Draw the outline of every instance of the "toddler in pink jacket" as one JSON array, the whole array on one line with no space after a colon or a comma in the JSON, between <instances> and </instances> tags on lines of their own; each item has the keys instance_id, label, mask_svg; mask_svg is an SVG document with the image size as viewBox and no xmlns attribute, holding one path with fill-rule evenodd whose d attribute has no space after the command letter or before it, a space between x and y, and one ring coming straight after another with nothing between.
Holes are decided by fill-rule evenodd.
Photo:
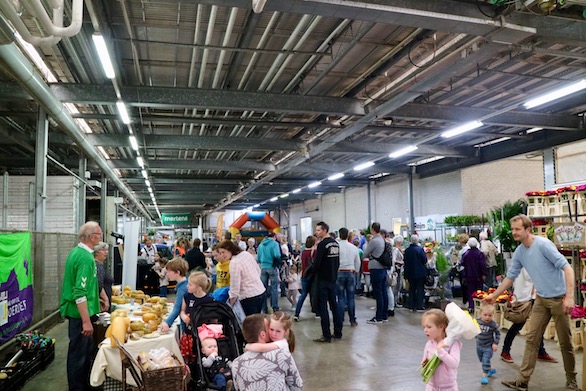
<instances>
[{"instance_id":1,"label":"toddler in pink jacket","mask_svg":"<svg viewBox=\"0 0 586 391\"><path fill-rule=\"evenodd\" d=\"M457 378L457 370L460 360L460 352L462 344L459 340L455 340L450 346L445 345L444 340L446 337L446 329L448 325L448 318L444 312L438 309L431 309L424 314L422 318L422 324L424 332L428 339L425 348L423 358L422 367L436 352L441 362L427 384L425 390L428 391L438 390L445 391L458 391Z\"/></svg>"}]
</instances>

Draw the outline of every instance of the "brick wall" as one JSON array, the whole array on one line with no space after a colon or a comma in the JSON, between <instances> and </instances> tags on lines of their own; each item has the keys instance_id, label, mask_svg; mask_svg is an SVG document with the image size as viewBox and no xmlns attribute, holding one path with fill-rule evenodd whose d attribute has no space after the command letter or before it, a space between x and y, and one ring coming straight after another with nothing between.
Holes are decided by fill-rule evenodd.
<instances>
[{"instance_id":1,"label":"brick wall","mask_svg":"<svg viewBox=\"0 0 586 391\"><path fill-rule=\"evenodd\" d=\"M493 208L501 205L508 201L514 201L520 198L524 198L526 191L544 189L543 161L541 157L529 159L523 156L487 163L461 170L462 184L462 214L473 214L478 215L485 214Z\"/></svg>"}]
</instances>

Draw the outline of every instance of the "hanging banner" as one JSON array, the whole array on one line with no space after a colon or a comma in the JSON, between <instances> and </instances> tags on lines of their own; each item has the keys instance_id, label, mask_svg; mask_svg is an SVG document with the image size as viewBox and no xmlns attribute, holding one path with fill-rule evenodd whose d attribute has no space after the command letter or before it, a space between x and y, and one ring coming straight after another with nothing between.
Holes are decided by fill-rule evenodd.
<instances>
[{"instance_id":1,"label":"hanging banner","mask_svg":"<svg viewBox=\"0 0 586 391\"><path fill-rule=\"evenodd\" d=\"M18 233L0 234L0 346L8 340L31 324L33 313L32 261L31 256L31 235L29 231L25 233Z\"/></svg>"}]
</instances>

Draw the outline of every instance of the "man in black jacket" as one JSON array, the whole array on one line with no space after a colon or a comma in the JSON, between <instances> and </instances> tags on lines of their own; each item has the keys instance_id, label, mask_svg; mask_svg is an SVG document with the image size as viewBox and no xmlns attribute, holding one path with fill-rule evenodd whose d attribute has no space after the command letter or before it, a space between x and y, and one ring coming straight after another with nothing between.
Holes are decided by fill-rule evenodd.
<instances>
[{"instance_id":1,"label":"man in black jacket","mask_svg":"<svg viewBox=\"0 0 586 391\"><path fill-rule=\"evenodd\" d=\"M337 287L337 276L339 265L339 246L337 242L328 235L329 227L325 222L318 222L315 233L320 241L317 247L314 265L316 272L318 286L319 308L319 314L321 318L322 337L313 341L330 343L332 338L338 339L342 339L342 320L340 314L337 310L337 301L336 297ZM331 334L328 307L328 303L333 316L334 328L334 335Z\"/></svg>"},{"instance_id":2,"label":"man in black jacket","mask_svg":"<svg viewBox=\"0 0 586 391\"><path fill-rule=\"evenodd\" d=\"M185 259L188 263L189 267L189 272L198 267L202 271L206 270L206 266L205 255L200 251L201 239L197 238L193 240L193 246L185 255Z\"/></svg>"},{"instance_id":3,"label":"man in black jacket","mask_svg":"<svg viewBox=\"0 0 586 391\"><path fill-rule=\"evenodd\" d=\"M424 286L426 271L427 258L423 249L419 244L419 239L418 235L411 235L410 239L411 245L405 250L404 257L404 273L405 279L409 281L409 294L408 307L413 311L425 311L424 298Z\"/></svg>"}]
</instances>

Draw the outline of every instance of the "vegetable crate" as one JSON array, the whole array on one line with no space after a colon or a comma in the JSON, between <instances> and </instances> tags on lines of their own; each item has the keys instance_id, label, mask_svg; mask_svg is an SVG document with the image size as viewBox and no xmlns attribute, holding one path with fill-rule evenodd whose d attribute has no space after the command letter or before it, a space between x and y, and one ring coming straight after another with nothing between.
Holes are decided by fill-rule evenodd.
<instances>
[{"instance_id":1,"label":"vegetable crate","mask_svg":"<svg viewBox=\"0 0 586 391\"><path fill-rule=\"evenodd\" d=\"M0 373L4 373L8 376L4 379L0 379L0 390L5 390L16 391L22 389L26 383L31 379L39 372L47 368L54 359L55 355L55 348L53 343L45 348L25 351L22 360L17 362L14 366L0 368Z\"/></svg>"},{"instance_id":2,"label":"vegetable crate","mask_svg":"<svg viewBox=\"0 0 586 391\"><path fill-rule=\"evenodd\" d=\"M122 377L123 391L127 391L128 387L126 379L127 373L129 371L134 381L138 386L138 390L143 391L158 391L162 390L169 391L187 391L187 380L188 371L184 365L153 370L144 370L140 362L135 359L124 347L119 341L117 345L120 350L122 365ZM173 355L176 360L178 358Z\"/></svg>"}]
</instances>

